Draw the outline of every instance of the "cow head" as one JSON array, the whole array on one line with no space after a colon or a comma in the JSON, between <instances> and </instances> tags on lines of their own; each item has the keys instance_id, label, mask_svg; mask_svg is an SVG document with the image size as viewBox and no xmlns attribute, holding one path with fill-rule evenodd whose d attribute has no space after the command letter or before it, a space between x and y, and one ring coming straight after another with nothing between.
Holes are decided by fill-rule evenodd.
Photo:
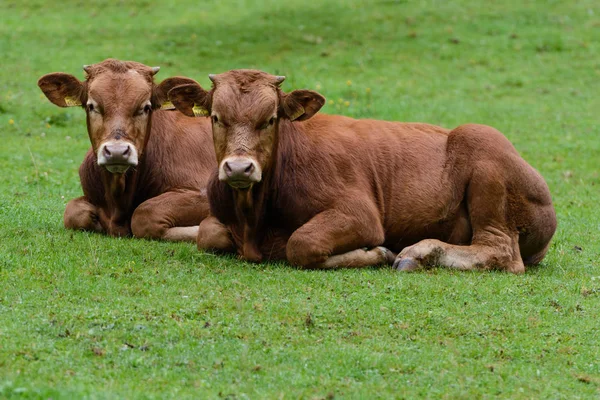
<instances>
[{"instance_id":1,"label":"cow head","mask_svg":"<svg viewBox=\"0 0 600 400\"><path fill-rule=\"evenodd\" d=\"M137 166L145 147L150 132L152 112L167 103L167 93L172 87L195 81L185 78L170 78L155 86L153 76L159 71L160 67L151 67L135 62L108 59L100 63L91 65L85 65L86 79L82 82L72 75L64 73L51 73L39 78L38 85L51 102L61 107L82 106L87 114L87 126L90 139L98 164L112 173L122 174L132 167Z\"/></svg>"},{"instance_id":2,"label":"cow head","mask_svg":"<svg viewBox=\"0 0 600 400\"><path fill-rule=\"evenodd\" d=\"M188 116L201 115L211 116L214 144L219 167L218 179L225 182L235 189L246 189L262 180L263 173L272 163L278 140L280 120L301 121L311 118L325 103L324 97L314 91L306 90L296 90L290 93L284 93L279 86L285 78L253 70L236 70L221 74L209 76L214 85L210 91L206 91L196 83L177 86L169 91L169 98L175 107Z\"/></svg>"}]
</instances>

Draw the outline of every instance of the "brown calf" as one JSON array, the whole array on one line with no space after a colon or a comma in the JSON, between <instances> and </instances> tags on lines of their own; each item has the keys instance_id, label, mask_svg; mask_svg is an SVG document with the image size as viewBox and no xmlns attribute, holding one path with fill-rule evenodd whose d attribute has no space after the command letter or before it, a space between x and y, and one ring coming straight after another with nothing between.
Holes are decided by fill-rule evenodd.
<instances>
[{"instance_id":1,"label":"brown calf","mask_svg":"<svg viewBox=\"0 0 600 400\"><path fill-rule=\"evenodd\" d=\"M524 272L524 264L534 264L543 260L556 227L556 218L548 188L542 177L522 159L508 140L498 130L482 125L464 125L452 130L426 124L360 120L340 116L318 115L311 119L324 103L324 98L316 92L301 89L285 94L279 87L284 78L253 70L237 70L211 77L213 89L205 92L198 84L187 84L170 89L169 98L178 109L188 115L201 108L212 118L213 138L219 167L207 187L212 215L201 223L198 238L199 249L236 250L244 258L254 260L287 258L293 264L305 267L331 268L349 266L356 267L393 262L400 271L437 265L460 269L501 269L516 273Z\"/></svg>"},{"instance_id":2,"label":"brown calf","mask_svg":"<svg viewBox=\"0 0 600 400\"><path fill-rule=\"evenodd\" d=\"M115 236L132 235L147 238L195 241L199 222L209 214L205 190L210 174L217 165L212 148L210 125L206 120L188 118L176 112L160 110L162 104L167 103L167 91L174 86L194 81L186 78L170 78L157 85L153 81L153 76L160 70L135 62L108 59L100 63L83 67L87 75L83 83L71 75L60 73L47 74L39 79L38 85L51 102L61 107L82 106L86 112L88 133L92 146L86 155L79 171L84 196L71 200L67 205L64 216L65 228L102 232Z\"/></svg>"}]
</instances>

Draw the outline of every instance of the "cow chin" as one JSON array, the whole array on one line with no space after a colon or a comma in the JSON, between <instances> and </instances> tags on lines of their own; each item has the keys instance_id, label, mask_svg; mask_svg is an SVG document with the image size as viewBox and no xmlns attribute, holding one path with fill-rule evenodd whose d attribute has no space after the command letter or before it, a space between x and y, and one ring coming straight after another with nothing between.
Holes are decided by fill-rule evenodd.
<instances>
[{"instance_id":1,"label":"cow chin","mask_svg":"<svg viewBox=\"0 0 600 400\"><path fill-rule=\"evenodd\" d=\"M247 181L233 181L229 180L225 182L232 188L236 190L247 190L251 188L254 183L255 182Z\"/></svg>"},{"instance_id":2,"label":"cow chin","mask_svg":"<svg viewBox=\"0 0 600 400\"><path fill-rule=\"evenodd\" d=\"M104 165L104 168L111 173L116 174L123 174L127 172L128 169L129 171L130 165L118 165L114 164L116 165Z\"/></svg>"}]
</instances>

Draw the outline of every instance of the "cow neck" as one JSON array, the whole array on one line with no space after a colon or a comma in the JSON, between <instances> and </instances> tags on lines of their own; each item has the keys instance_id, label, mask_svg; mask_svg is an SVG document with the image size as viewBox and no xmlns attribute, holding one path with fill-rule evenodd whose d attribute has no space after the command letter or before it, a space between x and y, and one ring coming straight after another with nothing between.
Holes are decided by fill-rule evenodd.
<instances>
[{"instance_id":1,"label":"cow neck","mask_svg":"<svg viewBox=\"0 0 600 400\"><path fill-rule=\"evenodd\" d=\"M266 176L263 175L263 181L246 190L233 190L234 207L240 231L238 231L241 236L240 238L243 244L241 250L242 254L246 259L256 261L263 259L259 249L259 244L263 234L262 229L264 221L266 198L268 194Z\"/></svg>"},{"instance_id":2,"label":"cow neck","mask_svg":"<svg viewBox=\"0 0 600 400\"><path fill-rule=\"evenodd\" d=\"M129 218L132 212L138 177L139 173L137 169L128 171L122 174L114 174L109 172L102 168L100 174L101 179L104 189L104 193L106 206L110 214L112 220L116 223L125 223ZM138 168L142 167L138 164Z\"/></svg>"}]
</instances>

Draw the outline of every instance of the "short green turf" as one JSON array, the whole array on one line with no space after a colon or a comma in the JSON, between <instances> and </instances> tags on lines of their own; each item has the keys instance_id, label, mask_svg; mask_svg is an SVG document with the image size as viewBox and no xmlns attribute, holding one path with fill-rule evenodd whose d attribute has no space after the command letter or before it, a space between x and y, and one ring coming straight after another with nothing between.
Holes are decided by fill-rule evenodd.
<instances>
[{"instance_id":1,"label":"short green turf","mask_svg":"<svg viewBox=\"0 0 600 400\"><path fill-rule=\"evenodd\" d=\"M548 1L269 0L259 1L3 1L0 7L0 398L251 398L556 398L600 398L600 131L600 6L596 0ZM61 70L83 78L82 66L110 57L162 66L159 78L186 74L208 87L207 74L238 68L256 68L288 76L283 89L307 88L319 91L329 99L323 112L381 119L430 122L451 128L469 121L491 125L503 131L526 159L544 175L552 191L560 225L544 263L519 277L499 272L463 273L438 269L401 275L390 268L328 271L304 271L282 264L253 264L198 252L193 244L172 244L67 231L61 225L66 201L81 194L77 169L89 144L82 110L56 108L45 99L35 84L40 75Z\"/></svg>"}]
</instances>

